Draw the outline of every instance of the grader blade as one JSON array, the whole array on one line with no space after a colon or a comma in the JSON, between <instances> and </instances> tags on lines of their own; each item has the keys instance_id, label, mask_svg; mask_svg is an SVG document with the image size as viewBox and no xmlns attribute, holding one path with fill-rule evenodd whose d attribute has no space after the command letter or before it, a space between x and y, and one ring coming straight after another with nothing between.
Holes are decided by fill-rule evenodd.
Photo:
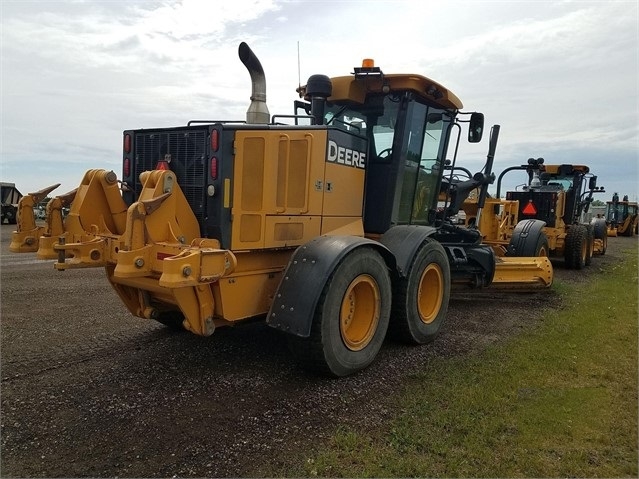
<instances>
[{"instance_id":1,"label":"grader blade","mask_svg":"<svg viewBox=\"0 0 639 479\"><path fill-rule=\"evenodd\" d=\"M29 193L21 198L18 204L17 223L17 230L12 233L12 240L9 247L10 251L19 253L34 252L38 250L39 237L43 234L45 227L36 225L34 211L34 207L44 199L52 191L61 185L59 183L33 193Z\"/></svg>"},{"instance_id":2,"label":"grader blade","mask_svg":"<svg viewBox=\"0 0 639 479\"><path fill-rule=\"evenodd\" d=\"M552 285L553 279L553 267L548 257L544 256L538 257L496 257L496 265L495 274L492 282L490 288L505 290L511 290L519 292L527 290L531 291L548 288Z\"/></svg>"}]
</instances>

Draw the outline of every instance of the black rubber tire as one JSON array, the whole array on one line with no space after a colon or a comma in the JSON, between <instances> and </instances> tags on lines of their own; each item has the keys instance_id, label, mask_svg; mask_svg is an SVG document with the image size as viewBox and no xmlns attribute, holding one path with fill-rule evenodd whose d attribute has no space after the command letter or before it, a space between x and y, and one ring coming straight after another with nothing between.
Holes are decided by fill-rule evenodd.
<instances>
[{"instance_id":1,"label":"black rubber tire","mask_svg":"<svg viewBox=\"0 0 639 479\"><path fill-rule=\"evenodd\" d=\"M587 254L585 260L585 265L588 266L592 263L592 258L594 254L594 232L592 227L590 224L581 225L586 228L587 244Z\"/></svg>"},{"instance_id":2,"label":"black rubber tire","mask_svg":"<svg viewBox=\"0 0 639 479\"><path fill-rule=\"evenodd\" d=\"M603 244L602 249L599 253L600 255L604 255L607 249L607 225L605 219L601 218L594 218L591 222L594 238L601 240Z\"/></svg>"},{"instance_id":3,"label":"black rubber tire","mask_svg":"<svg viewBox=\"0 0 639 479\"><path fill-rule=\"evenodd\" d=\"M382 257L373 247L360 247L347 254L335 269L326 283L317 304L312 323L310 337L288 336L288 342L291 353L304 368L325 375L339 377L350 375L367 367L374 361L383 343L388 327L392 298L391 281L388 268ZM342 331L342 308L347 293L354 283L364 277L377 288L379 300L376 304L378 318L375 326L371 326L369 338L360 349L355 350L347 346Z\"/></svg>"},{"instance_id":4,"label":"black rubber tire","mask_svg":"<svg viewBox=\"0 0 639 479\"><path fill-rule=\"evenodd\" d=\"M394 339L413 344L423 344L433 341L441 329L446 317L450 297L451 281L450 268L446 253L440 243L427 237L412 259L406 278L398 278L393 285L393 300L391 320L389 327L389 336ZM432 288L428 291L420 291L420 283L427 287L430 281Z\"/></svg>"},{"instance_id":5,"label":"black rubber tire","mask_svg":"<svg viewBox=\"0 0 639 479\"><path fill-rule=\"evenodd\" d=\"M535 237L530 235L520 239L516 244L513 243L513 239L511 237L512 250L514 251L507 256L522 257L532 257L549 256L549 243L546 234L542 231ZM508 250L510 251L511 247L509 246Z\"/></svg>"},{"instance_id":6,"label":"black rubber tire","mask_svg":"<svg viewBox=\"0 0 639 479\"><path fill-rule=\"evenodd\" d=\"M565 240L564 256L566 268L580 270L585 267L586 258L588 250L587 237L587 231L585 227L581 225L573 225L569 227Z\"/></svg>"},{"instance_id":7,"label":"black rubber tire","mask_svg":"<svg viewBox=\"0 0 639 479\"><path fill-rule=\"evenodd\" d=\"M634 227L632 223L628 223L626 228L625 229L622 234L622 236L627 237L632 237L634 234Z\"/></svg>"},{"instance_id":8,"label":"black rubber tire","mask_svg":"<svg viewBox=\"0 0 639 479\"><path fill-rule=\"evenodd\" d=\"M607 227L605 219L601 218L594 218L591 223L593 229L594 239L602 239L607 237Z\"/></svg>"}]
</instances>

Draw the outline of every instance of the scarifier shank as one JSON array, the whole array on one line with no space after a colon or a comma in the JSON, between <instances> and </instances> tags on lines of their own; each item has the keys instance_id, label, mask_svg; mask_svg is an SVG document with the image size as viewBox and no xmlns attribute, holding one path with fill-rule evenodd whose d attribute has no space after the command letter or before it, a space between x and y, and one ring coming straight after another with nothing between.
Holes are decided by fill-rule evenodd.
<instances>
[{"instance_id":1,"label":"scarifier shank","mask_svg":"<svg viewBox=\"0 0 639 479\"><path fill-rule=\"evenodd\" d=\"M81 241L68 244L62 236L52 249L60 256L54 267L59 270L74 268L105 267L110 282L133 314L145 318L155 318L167 304L177 306L185 315L184 326L196 334L209 335L214 331L215 300L210 285L233 272L238 263L233 252L221 249L217 240L199 238L199 227L171 171L161 170L142 173L144 187L139 200L126 209L126 217L118 223L102 214L93 216L92 220L83 213L89 201L93 211L115 211L115 218L126 205L118 204L109 193L113 184L108 171L94 170L86 177L85 189L81 187L72 206L76 213L75 222L92 231L91 235L80 235Z\"/></svg>"},{"instance_id":2,"label":"scarifier shank","mask_svg":"<svg viewBox=\"0 0 639 479\"><path fill-rule=\"evenodd\" d=\"M48 194L59 186L59 183L43 189L26 195L21 198L18 204L17 223L17 230L12 233L12 240L9 247L10 251L22 253L27 252L35 252L38 248L38 240L45 230L43 226L36 225L34 212L33 210L36 205L46 198Z\"/></svg>"}]
</instances>

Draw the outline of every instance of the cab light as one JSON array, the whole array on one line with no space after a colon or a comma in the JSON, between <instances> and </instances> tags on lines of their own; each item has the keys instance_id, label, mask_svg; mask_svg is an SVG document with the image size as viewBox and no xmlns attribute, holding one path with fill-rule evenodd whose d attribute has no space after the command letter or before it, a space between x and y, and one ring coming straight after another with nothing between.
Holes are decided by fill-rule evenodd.
<instances>
[{"instance_id":1,"label":"cab light","mask_svg":"<svg viewBox=\"0 0 639 479\"><path fill-rule=\"evenodd\" d=\"M373 68L374 66L374 60L369 58L362 60L362 68Z\"/></svg>"}]
</instances>

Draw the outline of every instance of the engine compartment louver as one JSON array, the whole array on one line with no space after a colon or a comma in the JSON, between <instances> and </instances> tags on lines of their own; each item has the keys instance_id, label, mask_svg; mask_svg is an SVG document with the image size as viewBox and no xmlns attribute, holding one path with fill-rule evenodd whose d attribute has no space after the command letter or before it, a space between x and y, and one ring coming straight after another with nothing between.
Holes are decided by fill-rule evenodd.
<instances>
[{"instance_id":1,"label":"engine compartment louver","mask_svg":"<svg viewBox=\"0 0 639 479\"><path fill-rule=\"evenodd\" d=\"M158 131L139 131L135 133L134 148L134 157L135 197L139 196L142 186L139 181L139 176L143 171L154 170L158 162L166 158L170 158L170 169L176 174L178 182L201 226L204 220L205 212L205 199L207 152L207 141L208 133L206 129L196 129L190 128L182 130Z\"/></svg>"}]
</instances>

